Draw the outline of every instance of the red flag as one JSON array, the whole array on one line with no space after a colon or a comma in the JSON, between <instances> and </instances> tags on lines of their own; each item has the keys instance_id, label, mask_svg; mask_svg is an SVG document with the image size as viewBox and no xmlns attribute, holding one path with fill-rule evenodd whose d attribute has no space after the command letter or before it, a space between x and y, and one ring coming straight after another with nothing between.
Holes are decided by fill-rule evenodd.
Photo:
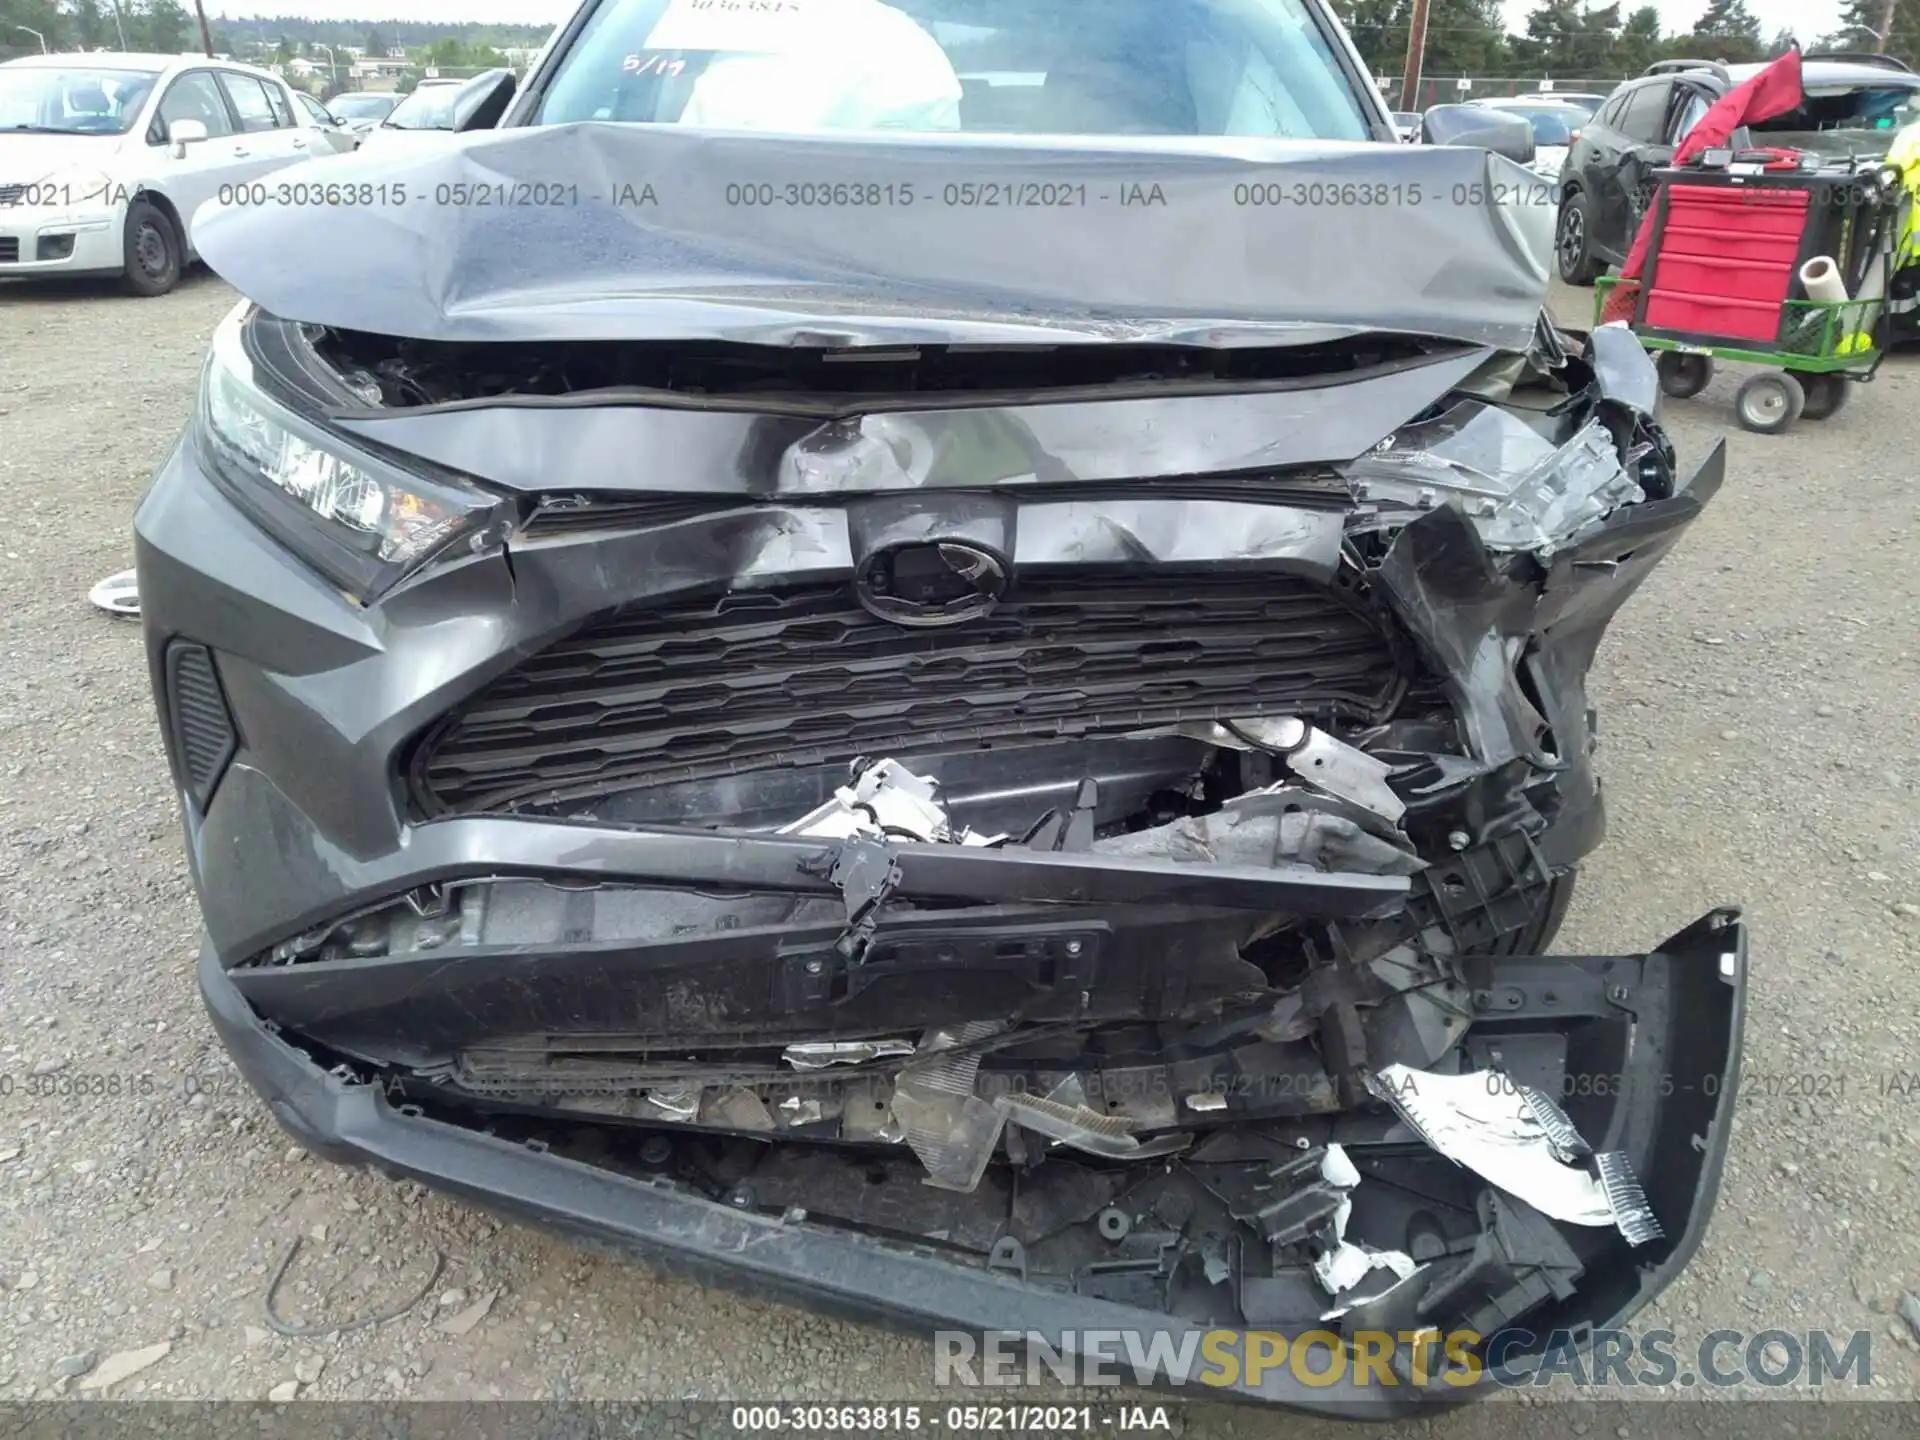
<instances>
[{"instance_id":1,"label":"red flag","mask_svg":"<svg viewBox=\"0 0 1920 1440\"><path fill-rule=\"evenodd\" d=\"M1680 165L1709 149L1724 146L1741 126L1773 118L1791 111L1803 102L1801 55L1797 46L1719 98L1681 140L1671 163ZM1638 278L1651 242L1654 210L1652 206L1642 219L1621 274L1622 282ZM1603 319L1630 319L1637 286L1622 283L1608 297Z\"/></svg>"}]
</instances>

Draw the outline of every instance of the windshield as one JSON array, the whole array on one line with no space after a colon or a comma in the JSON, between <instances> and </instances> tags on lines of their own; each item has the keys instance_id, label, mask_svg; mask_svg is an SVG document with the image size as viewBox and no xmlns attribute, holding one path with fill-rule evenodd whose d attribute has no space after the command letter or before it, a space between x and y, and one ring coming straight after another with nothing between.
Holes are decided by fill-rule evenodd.
<instances>
[{"instance_id":1,"label":"windshield","mask_svg":"<svg viewBox=\"0 0 1920 1440\"><path fill-rule=\"evenodd\" d=\"M1584 113L1565 105L1555 104L1540 106L1501 106L1495 107L1504 113L1517 115L1527 120L1530 125L1536 146L1563 147L1570 145L1572 131L1578 129L1587 118Z\"/></svg>"},{"instance_id":2,"label":"windshield","mask_svg":"<svg viewBox=\"0 0 1920 1440\"><path fill-rule=\"evenodd\" d=\"M1580 120L1590 118L1604 102L1604 97L1594 96L1566 96L1557 98L1553 103L1574 109L1579 113Z\"/></svg>"},{"instance_id":3,"label":"windshield","mask_svg":"<svg viewBox=\"0 0 1920 1440\"><path fill-rule=\"evenodd\" d=\"M1372 139L1367 113L1304 0L1078 0L1071 4L1035 4L1028 0L603 0L547 81L535 124L604 120L802 133L841 129L1032 134L1279 137L1350 140Z\"/></svg>"},{"instance_id":4,"label":"windshield","mask_svg":"<svg viewBox=\"0 0 1920 1440\"><path fill-rule=\"evenodd\" d=\"M1883 154L1899 130L1920 119L1920 92L1908 87L1886 87L1869 89L1809 90L1800 106L1787 114L1749 125L1749 131L1759 144L1784 145L1828 155Z\"/></svg>"},{"instance_id":5,"label":"windshield","mask_svg":"<svg viewBox=\"0 0 1920 1440\"><path fill-rule=\"evenodd\" d=\"M70 134L124 134L132 127L159 74L155 71L86 67L0 66L0 130Z\"/></svg>"},{"instance_id":6,"label":"windshield","mask_svg":"<svg viewBox=\"0 0 1920 1440\"><path fill-rule=\"evenodd\" d=\"M461 87L454 84L422 86L398 103L381 124L388 127L410 130L452 130L454 101Z\"/></svg>"},{"instance_id":7,"label":"windshield","mask_svg":"<svg viewBox=\"0 0 1920 1440\"><path fill-rule=\"evenodd\" d=\"M339 95L327 105L335 116L345 120L378 119L386 117L395 107L399 97L391 94L362 94Z\"/></svg>"}]
</instances>

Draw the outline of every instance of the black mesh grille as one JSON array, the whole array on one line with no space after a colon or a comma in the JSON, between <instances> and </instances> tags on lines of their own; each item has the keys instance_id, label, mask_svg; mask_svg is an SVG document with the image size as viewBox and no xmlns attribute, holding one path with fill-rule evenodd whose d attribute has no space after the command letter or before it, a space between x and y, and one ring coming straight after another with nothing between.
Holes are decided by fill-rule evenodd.
<instances>
[{"instance_id":1,"label":"black mesh grille","mask_svg":"<svg viewBox=\"0 0 1920 1440\"><path fill-rule=\"evenodd\" d=\"M207 648L200 645L175 641L167 651L168 694L175 748L185 781L197 804L204 808L237 746L234 727Z\"/></svg>"},{"instance_id":2,"label":"black mesh grille","mask_svg":"<svg viewBox=\"0 0 1920 1440\"><path fill-rule=\"evenodd\" d=\"M738 500L717 501L710 497L664 495L623 502L596 501L579 504L545 503L538 507L521 528L524 537L539 538L606 529L630 529L667 524L738 507Z\"/></svg>"},{"instance_id":3,"label":"black mesh grille","mask_svg":"<svg viewBox=\"0 0 1920 1440\"><path fill-rule=\"evenodd\" d=\"M987 617L945 630L906 630L867 614L844 584L708 595L604 619L509 672L427 738L411 767L415 800L428 814L496 809L524 800L547 802L786 764L817 764L938 745L1122 733L1149 725L1277 710L1378 720L1388 713L1403 687L1393 647L1376 618L1355 597L1303 580L1274 574L1090 575L1021 581L1015 595Z\"/></svg>"},{"instance_id":4,"label":"black mesh grille","mask_svg":"<svg viewBox=\"0 0 1920 1440\"><path fill-rule=\"evenodd\" d=\"M13 263L19 261L19 242L16 236L0 236L0 263Z\"/></svg>"}]
</instances>

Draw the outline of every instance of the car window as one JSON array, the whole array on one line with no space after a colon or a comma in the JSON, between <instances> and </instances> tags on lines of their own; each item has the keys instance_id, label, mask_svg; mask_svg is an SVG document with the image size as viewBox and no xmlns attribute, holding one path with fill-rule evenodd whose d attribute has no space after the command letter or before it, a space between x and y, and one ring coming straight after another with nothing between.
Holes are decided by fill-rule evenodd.
<instances>
[{"instance_id":1,"label":"car window","mask_svg":"<svg viewBox=\"0 0 1920 1440\"><path fill-rule=\"evenodd\" d=\"M334 122L328 111L310 95L302 91L296 91L295 98L312 123L330 127Z\"/></svg>"},{"instance_id":2,"label":"car window","mask_svg":"<svg viewBox=\"0 0 1920 1440\"><path fill-rule=\"evenodd\" d=\"M1599 123L1609 128L1618 129L1620 121L1631 98L1631 92L1625 92L1610 98L1600 110L1597 117Z\"/></svg>"},{"instance_id":3,"label":"car window","mask_svg":"<svg viewBox=\"0 0 1920 1440\"><path fill-rule=\"evenodd\" d=\"M360 119L379 120L394 110L398 97L391 94L360 93L337 96L331 104L332 111L344 119L355 120Z\"/></svg>"},{"instance_id":4,"label":"car window","mask_svg":"<svg viewBox=\"0 0 1920 1440\"><path fill-rule=\"evenodd\" d=\"M384 127L408 130L452 130L454 102L463 87L455 84L421 85L398 104L382 123Z\"/></svg>"},{"instance_id":5,"label":"car window","mask_svg":"<svg viewBox=\"0 0 1920 1440\"><path fill-rule=\"evenodd\" d=\"M226 104L210 72L194 71L180 77L171 84L163 97L158 111L156 128L158 135L149 132L149 143L163 143L172 124L183 119L195 120L205 125L209 138L234 134L234 126Z\"/></svg>"},{"instance_id":6,"label":"car window","mask_svg":"<svg viewBox=\"0 0 1920 1440\"><path fill-rule=\"evenodd\" d=\"M1910 86L1832 87L1813 86L1807 90L1800 105L1785 114L1752 124L1749 128L1757 143L1789 146L1832 156L1882 154L1898 132L1920 116L1920 97Z\"/></svg>"},{"instance_id":7,"label":"car window","mask_svg":"<svg viewBox=\"0 0 1920 1440\"><path fill-rule=\"evenodd\" d=\"M1570 145L1571 131L1579 128L1585 117L1582 112L1567 106L1556 104L1539 105L1505 105L1494 107L1504 113L1518 116L1527 120L1532 130L1536 145L1549 147Z\"/></svg>"},{"instance_id":8,"label":"car window","mask_svg":"<svg viewBox=\"0 0 1920 1440\"><path fill-rule=\"evenodd\" d=\"M597 119L801 133L837 129L1120 135L1221 135L1363 140L1373 136L1368 114L1304 0L1105 0L1099 5L1028 5L996 0L784 0L722 9L702 0L604 0L550 75L534 123L551 124Z\"/></svg>"},{"instance_id":9,"label":"car window","mask_svg":"<svg viewBox=\"0 0 1920 1440\"><path fill-rule=\"evenodd\" d=\"M22 130L61 134L124 134L137 120L159 72L92 68L79 56L74 67L0 67L0 130Z\"/></svg>"},{"instance_id":10,"label":"car window","mask_svg":"<svg viewBox=\"0 0 1920 1440\"><path fill-rule=\"evenodd\" d=\"M1653 144L1663 143L1666 139L1667 107L1674 87L1671 81L1659 81L1639 88L1632 92L1617 127L1629 138L1637 142Z\"/></svg>"},{"instance_id":11,"label":"car window","mask_svg":"<svg viewBox=\"0 0 1920 1440\"><path fill-rule=\"evenodd\" d=\"M240 118L242 131L249 133L268 131L281 127L281 122L264 84L253 77L224 72L219 78ZM291 124L290 114L285 123Z\"/></svg>"},{"instance_id":12,"label":"car window","mask_svg":"<svg viewBox=\"0 0 1920 1440\"><path fill-rule=\"evenodd\" d=\"M1689 86L1682 87L1673 111L1674 117L1668 136L1668 142L1677 146L1707 112L1711 103L1705 95Z\"/></svg>"},{"instance_id":13,"label":"car window","mask_svg":"<svg viewBox=\"0 0 1920 1440\"><path fill-rule=\"evenodd\" d=\"M296 122L296 117L292 106L283 87L271 81L262 81L277 121L281 127L293 127Z\"/></svg>"}]
</instances>

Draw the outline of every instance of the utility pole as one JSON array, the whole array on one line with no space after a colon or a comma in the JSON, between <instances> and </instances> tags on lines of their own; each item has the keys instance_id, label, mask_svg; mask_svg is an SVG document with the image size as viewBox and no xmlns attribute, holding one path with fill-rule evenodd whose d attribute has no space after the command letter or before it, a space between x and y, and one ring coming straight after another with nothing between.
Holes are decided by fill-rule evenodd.
<instances>
[{"instance_id":1,"label":"utility pole","mask_svg":"<svg viewBox=\"0 0 1920 1440\"><path fill-rule=\"evenodd\" d=\"M122 52L127 52L129 48L125 33L120 0L114 0L114 18Z\"/></svg>"},{"instance_id":2,"label":"utility pole","mask_svg":"<svg viewBox=\"0 0 1920 1440\"><path fill-rule=\"evenodd\" d=\"M194 6L204 53L209 59L214 56L208 21L203 6L202 0L194 0Z\"/></svg>"},{"instance_id":3,"label":"utility pole","mask_svg":"<svg viewBox=\"0 0 1920 1440\"><path fill-rule=\"evenodd\" d=\"M1877 35L1877 49L1883 53L1889 51L1890 39L1895 17L1897 0L1885 0Z\"/></svg>"},{"instance_id":4,"label":"utility pole","mask_svg":"<svg viewBox=\"0 0 1920 1440\"><path fill-rule=\"evenodd\" d=\"M1418 102L1418 90L1421 78L1424 49L1428 26L1429 0L1413 0L1400 109L1404 111L1417 111L1422 108Z\"/></svg>"}]
</instances>

